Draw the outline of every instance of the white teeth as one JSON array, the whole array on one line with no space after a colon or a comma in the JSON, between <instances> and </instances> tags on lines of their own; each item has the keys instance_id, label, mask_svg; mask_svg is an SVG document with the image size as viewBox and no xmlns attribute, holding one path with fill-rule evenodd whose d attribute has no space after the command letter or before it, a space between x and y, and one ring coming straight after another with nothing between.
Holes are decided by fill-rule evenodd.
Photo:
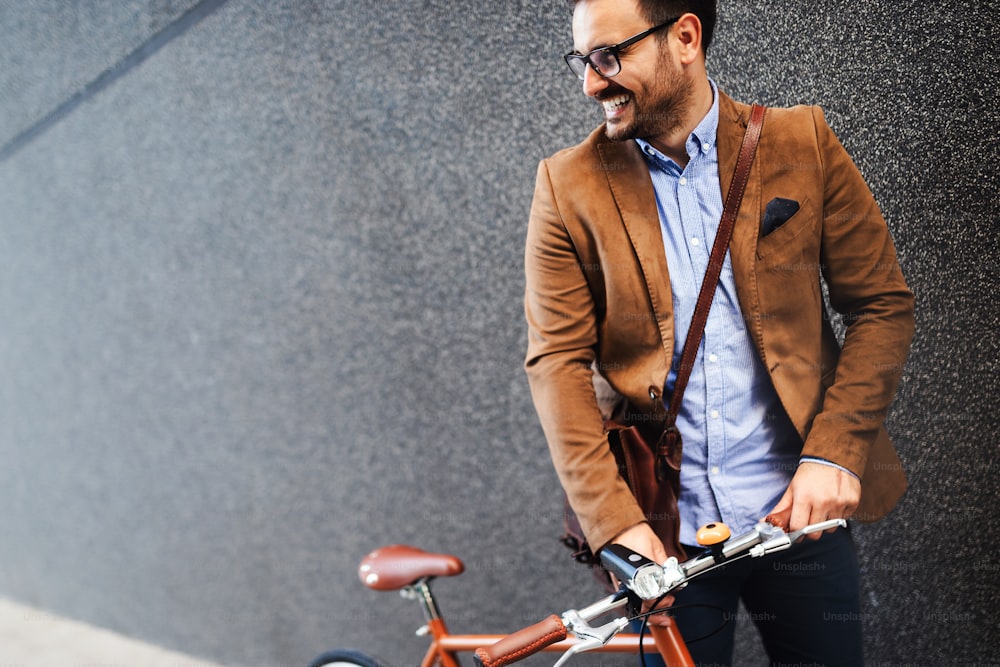
<instances>
[{"instance_id":1,"label":"white teeth","mask_svg":"<svg viewBox=\"0 0 1000 667\"><path fill-rule=\"evenodd\" d=\"M603 108L607 111L613 111L620 107L625 105L629 100L629 95L622 95L620 96L608 99L602 101Z\"/></svg>"}]
</instances>

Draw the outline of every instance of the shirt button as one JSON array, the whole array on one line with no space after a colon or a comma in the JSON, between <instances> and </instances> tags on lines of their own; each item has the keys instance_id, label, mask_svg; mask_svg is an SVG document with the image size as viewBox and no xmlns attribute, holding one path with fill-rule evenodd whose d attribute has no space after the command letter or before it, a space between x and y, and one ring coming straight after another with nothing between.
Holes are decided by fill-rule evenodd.
<instances>
[{"instance_id":1,"label":"shirt button","mask_svg":"<svg viewBox=\"0 0 1000 667\"><path fill-rule=\"evenodd\" d=\"M691 238L690 242L692 246L699 246L700 242L698 238L694 237L695 238Z\"/></svg>"},{"instance_id":2,"label":"shirt button","mask_svg":"<svg viewBox=\"0 0 1000 667\"><path fill-rule=\"evenodd\" d=\"M711 147L711 143L704 143L703 146L703 150L705 151L709 151Z\"/></svg>"},{"instance_id":3,"label":"shirt button","mask_svg":"<svg viewBox=\"0 0 1000 667\"><path fill-rule=\"evenodd\" d=\"M713 363L719 362L718 361L718 356L715 354L710 354L709 357L709 361Z\"/></svg>"},{"instance_id":4,"label":"shirt button","mask_svg":"<svg viewBox=\"0 0 1000 667\"><path fill-rule=\"evenodd\" d=\"M717 410L712 410L710 413L710 417L714 419L718 418L719 416L719 411Z\"/></svg>"},{"instance_id":5,"label":"shirt button","mask_svg":"<svg viewBox=\"0 0 1000 667\"><path fill-rule=\"evenodd\" d=\"M713 466L711 469L711 473L714 475L718 475L720 472L720 468L717 466Z\"/></svg>"},{"instance_id":6,"label":"shirt button","mask_svg":"<svg viewBox=\"0 0 1000 667\"><path fill-rule=\"evenodd\" d=\"M685 177L681 177L678 182L679 182L680 185L685 185L687 184L687 180Z\"/></svg>"}]
</instances>

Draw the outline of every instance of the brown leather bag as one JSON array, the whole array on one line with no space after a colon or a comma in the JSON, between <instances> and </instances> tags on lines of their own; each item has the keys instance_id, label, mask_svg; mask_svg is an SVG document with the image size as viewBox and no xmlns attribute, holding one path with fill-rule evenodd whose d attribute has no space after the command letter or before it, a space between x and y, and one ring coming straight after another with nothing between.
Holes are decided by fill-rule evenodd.
<instances>
[{"instance_id":1,"label":"brown leather bag","mask_svg":"<svg viewBox=\"0 0 1000 667\"><path fill-rule=\"evenodd\" d=\"M679 540L679 521L678 502L680 487L681 443L679 438L672 442L666 443L662 433L654 440L646 437L638 426L624 426L611 422L606 425L609 445L618 466L619 474L627 483L654 532L662 540L668 555L684 560L684 553Z\"/></svg>"},{"instance_id":2,"label":"brown leather bag","mask_svg":"<svg viewBox=\"0 0 1000 667\"><path fill-rule=\"evenodd\" d=\"M674 387L664 422L652 422L645 426L623 425L610 421L605 423L609 445L618 466L620 476L625 480L656 535L662 540L668 556L685 557L679 538L680 524L678 506L682 444L680 433L675 424L687 383L694 365L744 192L767 108L753 104L735 169L734 177L724 203L723 212L691 323L688 330ZM566 500L563 543L572 549L574 558L595 568L595 575L602 583L610 586L607 574L601 570L599 560L587 542L578 519Z\"/></svg>"},{"instance_id":3,"label":"brown leather bag","mask_svg":"<svg viewBox=\"0 0 1000 667\"><path fill-rule=\"evenodd\" d=\"M660 465L666 463L670 472L666 478L657 479L656 448L648 443L658 442L658 438L649 438L643 433L655 435L663 432L655 424L647 428L623 425L609 420L605 424L609 445L617 465L619 475L625 480L654 531L662 540L668 553L683 560L684 552L679 541L679 519L678 510L680 455L679 440L672 452L664 452L665 456ZM590 566L595 579L610 593L617 589L587 541L577 516L565 497L564 508L564 532L561 542L572 551L572 557L579 563Z\"/></svg>"}]
</instances>

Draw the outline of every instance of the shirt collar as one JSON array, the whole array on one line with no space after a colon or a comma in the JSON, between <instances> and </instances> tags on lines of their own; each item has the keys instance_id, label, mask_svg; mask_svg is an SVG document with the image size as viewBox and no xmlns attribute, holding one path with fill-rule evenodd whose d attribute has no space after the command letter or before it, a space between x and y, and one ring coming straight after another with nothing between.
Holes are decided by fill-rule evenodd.
<instances>
[{"instance_id":1,"label":"shirt collar","mask_svg":"<svg viewBox=\"0 0 1000 667\"><path fill-rule=\"evenodd\" d=\"M717 87L714 81L709 77L709 81L713 95L713 103L708 112L688 137L686 143L686 149L690 159L695 159L699 154L708 153L715 149L719 119L719 96ZM635 140L645 155L658 161L667 161L671 164L676 164L673 160L662 153L645 140L636 138Z\"/></svg>"}]
</instances>

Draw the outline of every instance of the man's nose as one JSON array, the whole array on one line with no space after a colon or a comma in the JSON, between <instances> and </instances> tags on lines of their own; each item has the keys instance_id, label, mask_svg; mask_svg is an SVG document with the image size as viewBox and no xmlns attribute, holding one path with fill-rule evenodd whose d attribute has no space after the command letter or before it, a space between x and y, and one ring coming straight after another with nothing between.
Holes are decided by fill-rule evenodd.
<instances>
[{"instance_id":1,"label":"man's nose","mask_svg":"<svg viewBox=\"0 0 1000 667\"><path fill-rule=\"evenodd\" d=\"M588 64L585 69L583 84L583 90L586 95L593 97L608 87L609 83L608 79L601 75L598 71Z\"/></svg>"}]
</instances>

